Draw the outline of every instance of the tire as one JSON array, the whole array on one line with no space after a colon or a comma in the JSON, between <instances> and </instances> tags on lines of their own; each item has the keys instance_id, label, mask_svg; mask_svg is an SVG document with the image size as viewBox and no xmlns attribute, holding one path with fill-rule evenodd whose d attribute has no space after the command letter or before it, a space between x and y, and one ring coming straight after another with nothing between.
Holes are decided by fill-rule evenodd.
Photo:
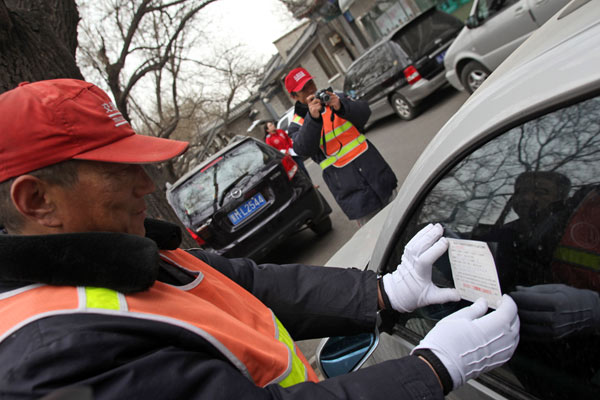
<instances>
[{"instance_id":1,"label":"tire","mask_svg":"<svg viewBox=\"0 0 600 400\"><path fill-rule=\"evenodd\" d=\"M391 105L394 110L399 117L404 120L411 120L415 118L417 114L416 108L409 103L404 97L398 94L394 94L390 99Z\"/></svg>"},{"instance_id":2,"label":"tire","mask_svg":"<svg viewBox=\"0 0 600 400\"><path fill-rule=\"evenodd\" d=\"M332 227L332 222L330 216L327 216L317 222L313 223L309 226L310 229L319 236L321 236L331 231Z\"/></svg>"},{"instance_id":3,"label":"tire","mask_svg":"<svg viewBox=\"0 0 600 400\"><path fill-rule=\"evenodd\" d=\"M490 75L490 71L478 62L474 61L471 61L466 64L462 70L460 75L461 81L464 87L469 93L473 93L485 80Z\"/></svg>"}]
</instances>

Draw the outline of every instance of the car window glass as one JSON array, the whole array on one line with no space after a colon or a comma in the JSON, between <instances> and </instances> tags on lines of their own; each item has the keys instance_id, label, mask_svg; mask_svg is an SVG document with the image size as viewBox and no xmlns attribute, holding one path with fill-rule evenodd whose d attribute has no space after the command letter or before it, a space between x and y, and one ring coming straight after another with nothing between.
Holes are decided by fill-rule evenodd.
<instances>
[{"instance_id":1,"label":"car window glass","mask_svg":"<svg viewBox=\"0 0 600 400\"><path fill-rule=\"evenodd\" d=\"M476 13L479 20L484 20L496 14L500 11L509 6L517 2L519 0L480 0L477 5L477 9Z\"/></svg>"},{"instance_id":2,"label":"car window glass","mask_svg":"<svg viewBox=\"0 0 600 400\"><path fill-rule=\"evenodd\" d=\"M487 242L494 256L503 293L513 293L521 311L521 339L516 353L510 362L491 374L506 384L544 399L565 398L600 399L600 312L597 301L600 290L600 98L593 98L547 114L511 129L475 150L444 175L418 205L387 264L389 272L400 263L403 249L408 240L425 224L439 222L448 230L446 235ZM397 328L423 335L441 318L453 311L470 303L463 302L423 308L403 318ZM447 254L434 265L433 278L438 286L454 287Z\"/></svg>"},{"instance_id":3,"label":"car window glass","mask_svg":"<svg viewBox=\"0 0 600 400\"><path fill-rule=\"evenodd\" d=\"M399 44L402 48L413 61L417 60L429 51L436 46L436 42L440 41L445 42L455 35L458 30L462 29L463 25L461 21L455 17L440 11L434 9L421 15L399 30L392 38L393 41Z\"/></svg>"},{"instance_id":4,"label":"car window glass","mask_svg":"<svg viewBox=\"0 0 600 400\"><path fill-rule=\"evenodd\" d=\"M212 165L199 171L184 183L169 193L169 201L173 206L182 221L194 221L202 219L215 212L225 191L231 189L231 185L241 183L243 179L250 176L260 170L272 157L268 152L264 150L256 143L252 141L247 141L227 152Z\"/></svg>"}]
</instances>

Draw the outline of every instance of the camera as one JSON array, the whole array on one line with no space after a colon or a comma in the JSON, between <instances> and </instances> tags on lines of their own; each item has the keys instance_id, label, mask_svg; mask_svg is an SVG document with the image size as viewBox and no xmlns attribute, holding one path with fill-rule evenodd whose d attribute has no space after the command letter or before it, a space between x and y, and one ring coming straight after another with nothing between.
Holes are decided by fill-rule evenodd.
<instances>
[{"instance_id":1,"label":"camera","mask_svg":"<svg viewBox=\"0 0 600 400\"><path fill-rule=\"evenodd\" d=\"M331 87L317 91L315 95L315 97L319 99L322 105L326 105L330 100L330 95L326 92L333 92L333 89Z\"/></svg>"}]
</instances>

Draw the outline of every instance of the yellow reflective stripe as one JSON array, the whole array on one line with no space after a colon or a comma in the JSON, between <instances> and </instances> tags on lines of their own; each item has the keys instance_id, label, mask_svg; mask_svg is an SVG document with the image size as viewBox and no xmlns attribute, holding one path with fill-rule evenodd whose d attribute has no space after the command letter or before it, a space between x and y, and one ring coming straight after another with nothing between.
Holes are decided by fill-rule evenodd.
<instances>
[{"instance_id":1,"label":"yellow reflective stripe","mask_svg":"<svg viewBox=\"0 0 600 400\"><path fill-rule=\"evenodd\" d=\"M302 125L303 123L303 118L299 116L296 113L291 121L299 124Z\"/></svg>"},{"instance_id":2,"label":"yellow reflective stripe","mask_svg":"<svg viewBox=\"0 0 600 400\"><path fill-rule=\"evenodd\" d=\"M352 128L352 124L349 121L345 122L345 123L324 135L325 137L326 142L328 142L332 140L336 137ZM320 142L321 146L323 143L323 139L321 136Z\"/></svg>"},{"instance_id":3,"label":"yellow reflective stripe","mask_svg":"<svg viewBox=\"0 0 600 400\"><path fill-rule=\"evenodd\" d=\"M307 381L307 374L305 366L297 355L295 349L295 345L291 337L281 322L275 317L275 321L277 325L279 336L277 339L286 345L290 352L292 359L292 367L289 373L283 380L279 382L279 385L283 387L288 387L303 382Z\"/></svg>"},{"instance_id":4,"label":"yellow reflective stripe","mask_svg":"<svg viewBox=\"0 0 600 400\"><path fill-rule=\"evenodd\" d=\"M329 157L321 162L320 165L322 169L325 169L334 163L364 142L366 141L366 137L362 134L358 136L358 137L347 144L336 154Z\"/></svg>"},{"instance_id":5,"label":"yellow reflective stripe","mask_svg":"<svg viewBox=\"0 0 600 400\"><path fill-rule=\"evenodd\" d=\"M90 287L85 287L86 300L86 304L85 304L87 308L96 308L112 310L120 310L120 304L118 294L116 291L104 288Z\"/></svg>"},{"instance_id":6,"label":"yellow reflective stripe","mask_svg":"<svg viewBox=\"0 0 600 400\"><path fill-rule=\"evenodd\" d=\"M559 260L567 263L588 268L593 270L600 271L600 257L598 254L586 252L584 251L566 247L564 246L559 246L554 253L554 257Z\"/></svg>"}]
</instances>

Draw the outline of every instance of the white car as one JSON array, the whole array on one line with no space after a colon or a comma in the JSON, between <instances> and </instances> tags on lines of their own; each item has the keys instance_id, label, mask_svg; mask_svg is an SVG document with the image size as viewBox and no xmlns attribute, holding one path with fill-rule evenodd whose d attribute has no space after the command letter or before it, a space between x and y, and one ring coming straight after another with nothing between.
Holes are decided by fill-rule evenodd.
<instances>
[{"instance_id":1,"label":"white car","mask_svg":"<svg viewBox=\"0 0 600 400\"><path fill-rule=\"evenodd\" d=\"M502 291L511 294L518 304L521 321L521 339L516 353L507 364L473 380L449 395L449 399L600 399L600 200L600 50L600 2L593 0L574 0L556 14L505 61L445 125L424 151L402 185L394 202L372 220L329 260L328 265L365 268L384 274L397 269L406 242L425 224L439 222L445 226L446 236L487 242L493 254ZM407 355L440 318L469 303L464 300L459 303L425 307L408 314L393 313L379 338L379 344L365 365ZM444 256L434 265L433 280L439 286L454 287L454 282L448 258ZM515 297L515 291L534 293L528 301ZM355 346L351 354L358 354Z\"/></svg>"},{"instance_id":2,"label":"white car","mask_svg":"<svg viewBox=\"0 0 600 400\"><path fill-rule=\"evenodd\" d=\"M444 60L447 80L458 90L466 90L470 93L474 92L496 67L504 60L540 26L559 10L567 4L569 0L475 0L465 26L447 51Z\"/></svg>"}]
</instances>

